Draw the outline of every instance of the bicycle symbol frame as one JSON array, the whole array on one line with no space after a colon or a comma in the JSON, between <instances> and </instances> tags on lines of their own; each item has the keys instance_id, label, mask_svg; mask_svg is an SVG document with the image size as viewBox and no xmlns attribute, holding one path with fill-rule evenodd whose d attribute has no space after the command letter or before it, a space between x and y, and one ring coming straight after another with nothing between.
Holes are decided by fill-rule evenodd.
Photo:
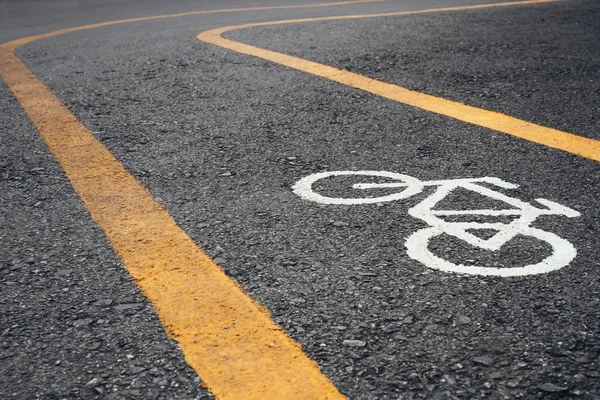
<instances>
[{"instance_id":1,"label":"bicycle symbol frame","mask_svg":"<svg viewBox=\"0 0 600 400\"><path fill-rule=\"evenodd\" d=\"M385 171L332 171L313 174L300 179L292 188L294 193L306 200L322 204L335 205L352 205L388 202L405 199L420 193L428 186L438 187L433 193L419 203L408 210L408 214L431 225L410 235L406 240L407 255L431 269L464 274L508 277L547 273L565 267L576 257L576 249L570 242L552 233L530 226L540 215L561 215L571 218L580 216L579 212L549 200L540 198L534 200L546 208L540 208L482 185L482 183L505 189L516 189L517 185L492 177L423 181L408 175ZM435 255L428 248L429 240L444 233L450 235L482 249L496 251L518 235L530 236L548 243L552 248L552 254L538 263L519 267L509 267L501 268L472 265L454 264ZM351 188L358 190L381 189L403 189L397 192L376 197L345 198L324 196L313 190L313 184L320 180L340 176L362 176L374 178L384 178L389 182L381 183L356 183ZM508 204L511 208L502 209L456 210L435 210L435 206L457 188L462 188ZM493 222L448 222L440 217L461 216L518 216L509 223ZM485 239L468 232L477 229L486 229L496 231L491 237Z\"/></svg>"}]
</instances>

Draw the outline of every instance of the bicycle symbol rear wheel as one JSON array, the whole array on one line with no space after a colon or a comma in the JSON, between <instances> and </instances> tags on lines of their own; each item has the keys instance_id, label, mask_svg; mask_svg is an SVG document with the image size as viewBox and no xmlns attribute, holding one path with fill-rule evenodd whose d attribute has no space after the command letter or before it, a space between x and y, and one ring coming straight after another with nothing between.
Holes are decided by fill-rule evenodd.
<instances>
[{"instance_id":1,"label":"bicycle symbol rear wheel","mask_svg":"<svg viewBox=\"0 0 600 400\"><path fill-rule=\"evenodd\" d=\"M420 180L407 175L384 171L332 171L318 173L307 176L298 181L292 188L294 193L307 200L323 204L342 205L368 204L393 201L404 199L419 193L423 190L423 186ZM400 191L381 196L371 197L359 197L355 198L347 197L331 197L322 195L313 190L313 184L320 180L332 177L339 177L341 176L362 176L378 178L387 178L392 183L376 184L378 183L367 184L371 189L382 188L398 188ZM356 190L366 190L357 188L361 184L351 187Z\"/></svg>"},{"instance_id":2,"label":"bicycle symbol rear wheel","mask_svg":"<svg viewBox=\"0 0 600 400\"><path fill-rule=\"evenodd\" d=\"M576 257L576 250L570 242L552 233L539 229L528 227L522 227L518 230L521 235L530 236L548 243L552 248L552 254L537 264L528 265L523 267L515 267L497 268L455 264L435 256L428 248L429 240L445 232L437 227L430 227L419 230L407 238L406 243L407 253L409 257L432 269L436 269L441 271L474 275L497 276L505 277L531 275L546 273L560 269L568 265Z\"/></svg>"}]
</instances>

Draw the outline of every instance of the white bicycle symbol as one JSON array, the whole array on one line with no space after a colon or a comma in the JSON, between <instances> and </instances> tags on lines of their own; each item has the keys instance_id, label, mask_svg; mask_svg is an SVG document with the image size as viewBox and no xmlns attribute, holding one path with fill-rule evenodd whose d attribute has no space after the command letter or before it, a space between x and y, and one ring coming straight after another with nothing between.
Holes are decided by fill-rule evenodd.
<instances>
[{"instance_id":1,"label":"white bicycle symbol","mask_svg":"<svg viewBox=\"0 0 600 400\"><path fill-rule=\"evenodd\" d=\"M572 218L580 216L579 212L546 199L536 199L544 208L539 208L515 198L510 197L479 184L484 183L506 189L513 189L519 187L494 177L423 181L407 175L384 171L334 171L313 174L299 180L293 187L294 193L307 200L323 204L336 205L349 205L379 203L400 200L421 193L426 186L437 186L435 192L413 207L408 210L408 214L425 222L431 226L416 232L407 238L406 245L408 256L430 268L448 272L509 277L545 273L559 269L569 264L576 257L576 250L570 242L552 233L529 226L541 215L560 215ZM484 267L472 265L454 264L435 255L428 249L429 240L444 233L453 236L482 249L496 251L516 236L521 235L533 237L549 244L552 248L552 254L539 263L520 267L504 268ZM380 181L384 178L387 182L359 183L351 187L357 190L380 189L403 189L400 191L376 197L346 198L324 196L313 190L313 184L323 179L341 176L362 176L374 178ZM513 207L499 210L493 209L467 210L433 210L435 206L457 188L463 188L508 204ZM439 217L462 216L518 216L509 223L455 222L448 222ZM487 229L497 232L485 240L468 232L476 229Z\"/></svg>"}]
</instances>

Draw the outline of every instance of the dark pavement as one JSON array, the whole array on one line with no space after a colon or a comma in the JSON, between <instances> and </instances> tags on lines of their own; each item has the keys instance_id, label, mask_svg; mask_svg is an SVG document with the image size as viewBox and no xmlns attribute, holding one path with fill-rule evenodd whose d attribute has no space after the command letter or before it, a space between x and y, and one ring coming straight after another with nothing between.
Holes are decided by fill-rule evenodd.
<instances>
[{"instance_id":1,"label":"dark pavement","mask_svg":"<svg viewBox=\"0 0 600 400\"><path fill-rule=\"evenodd\" d=\"M78 32L33 42L17 50L18 56L162 204L185 231L261 304L319 365L341 392L353 399L600 399L600 247L600 165L595 161L431 113L279 65L197 41L196 34L209 29L258 21L422 9L484 2L434 0L353 4L343 6L202 15L128 24ZM211 397L141 294L5 84L0 84L0 398L14 399L194 399ZM226 33L227 38L344 69L401 86L600 140L600 7L597 1L570 0L554 3L253 28ZM533 204L537 198L548 199L580 212L581 217L542 216L530 225L568 240L577 250L577 257L565 267L552 273L509 278L448 273L430 269L406 255L405 238L428 225L406 212L433 192L432 187L401 201L362 205L323 205L301 199L291 189L298 180L316 172L344 170L393 171L425 180L496 177L520 187L500 192ZM130 17L196 10L281 4L277 2L102 2L76 7L69 1L44 2L0 0L0 38L5 41L58 28ZM538 262L554 252L548 243L520 234L496 252L479 249L445 233L431 240L429 250L451 262L510 268ZM458 189L444 204L451 208L489 206ZM354 181L345 180L318 187L332 196L345 196Z\"/></svg>"}]
</instances>

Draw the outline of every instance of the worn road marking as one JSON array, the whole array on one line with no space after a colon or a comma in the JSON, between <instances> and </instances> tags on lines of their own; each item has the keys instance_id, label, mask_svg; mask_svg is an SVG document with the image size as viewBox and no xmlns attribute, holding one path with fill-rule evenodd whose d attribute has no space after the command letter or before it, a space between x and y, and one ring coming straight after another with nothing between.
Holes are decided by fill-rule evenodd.
<instances>
[{"instance_id":1,"label":"worn road marking","mask_svg":"<svg viewBox=\"0 0 600 400\"><path fill-rule=\"evenodd\" d=\"M307 60L237 42L223 38L222 34L229 31L247 28L295 23L395 16L446 11L453 11L555 2L557 0L528 0L522 1L441 8L402 12L298 19L246 24L219 28L203 32L196 37L200 40L232 50L264 59L356 88L361 89L386 98L459 120L501 132L539 144L558 149L600 162L600 141L542 126L499 113L466 105L453 101L409 90L405 88L376 80L354 73L342 70Z\"/></svg>"},{"instance_id":2,"label":"worn road marking","mask_svg":"<svg viewBox=\"0 0 600 400\"><path fill-rule=\"evenodd\" d=\"M270 317L269 312L251 299L248 294L202 251L176 223L164 208L157 204L151 195L93 135L13 53L16 48L32 41L71 32L123 23L222 12L333 6L383 0L356 0L309 5L261 7L203 11L114 21L61 30L17 40L0 45L0 75L21 104L65 172L96 223L102 228L111 244L142 291L151 302L169 334L178 341L188 364L194 368L210 391L219 399L339 399L345 398L321 372L319 366L305 355L300 348Z\"/></svg>"}]
</instances>

